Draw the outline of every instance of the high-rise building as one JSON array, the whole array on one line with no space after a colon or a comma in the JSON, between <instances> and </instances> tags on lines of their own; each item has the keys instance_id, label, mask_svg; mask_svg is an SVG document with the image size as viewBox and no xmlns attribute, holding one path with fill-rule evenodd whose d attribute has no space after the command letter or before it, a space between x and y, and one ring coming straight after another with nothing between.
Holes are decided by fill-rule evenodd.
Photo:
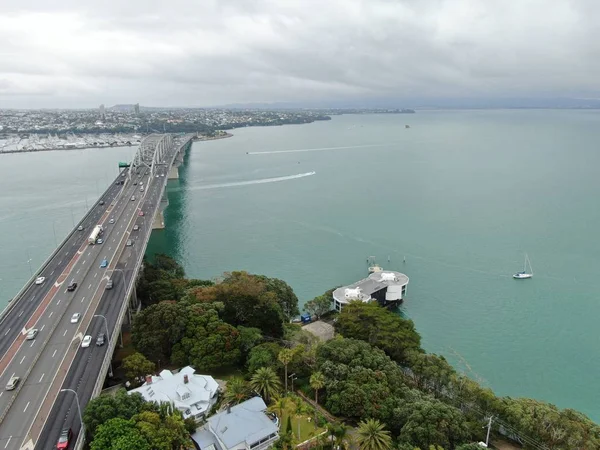
<instances>
[{"instance_id":1,"label":"high-rise building","mask_svg":"<svg viewBox=\"0 0 600 450\"><path fill-rule=\"evenodd\" d=\"M138 103L134 105L135 114L138 115L139 115L140 111L139 103Z\"/></svg>"},{"instance_id":2,"label":"high-rise building","mask_svg":"<svg viewBox=\"0 0 600 450\"><path fill-rule=\"evenodd\" d=\"M105 115L105 108L104 104L102 104L99 106L99 110L101 118L104 119Z\"/></svg>"}]
</instances>

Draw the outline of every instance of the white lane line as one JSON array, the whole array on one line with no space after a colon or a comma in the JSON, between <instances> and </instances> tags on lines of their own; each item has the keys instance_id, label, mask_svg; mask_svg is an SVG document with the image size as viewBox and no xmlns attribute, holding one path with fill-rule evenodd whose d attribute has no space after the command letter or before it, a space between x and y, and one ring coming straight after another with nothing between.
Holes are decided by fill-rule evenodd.
<instances>
[{"instance_id":1,"label":"white lane line","mask_svg":"<svg viewBox=\"0 0 600 450\"><path fill-rule=\"evenodd\" d=\"M53 312L50 312L49 316L47 317L51 318L53 314Z\"/></svg>"},{"instance_id":2,"label":"white lane line","mask_svg":"<svg viewBox=\"0 0 600 450\"><path fill-rule=\"evenodd\" d=\"M45 326L45 324L41 326L43 327L40 328L40 332L43 331L43 330Z\"/></svg>"},{"instance_id":3,"label":"white lane line","mask_svg":"<svg viewBox=\"0 0 600 450\"><path fill-rule=\"evenodd\" d=\"M34 347L33 346L35 342L35 340L33 340L30 346L30 347Z\"/></svg>"},{"instance_id":4,"label":"white lane line","mask_svg":"<svg viewBox=\"0 0 600 450\"><path fill-rule=\"evenodd\" d=\"M79 268L76 273L77 275L80 271L80 270Z\"/></svg>"},{"instance_id":5,"label":"white lane line","mask_svg":"<svg viewBox=\"0 0 600 450\"><path fill-rule=\"evenodd\" d=\"M127 266L127 262L125 262L125 268Z\"/></svg>"},{"instance_id":6,"label":"white lane line","mask_svg":"<svg viewBox=\"0 0 600 450\"><path fill-rule=\"evenodd\" d=\"M12 438L12 435L11 435L8 440L4 448L7 448Z\"/></svg>"},{"instance_id":7,"label":"white lane line","mask_svg":"<svg viewBox=\"0 0 600 450\"><path fill-rule=\"evenodd\" d=\"M60 264L58 265L62 264L62 260L60 261L59 262L58 264Z\"/></svg>"},{"instance_id":8,"label":"white lane line","mask_svg":"<svg viewBox=\"0 0 600 450\"><path fill-rule=\"evenodd\" d=\"M91 250L89 253L88 251L88 256L92 255L91 254Z\"/></svg>"},{"instance_id":9,"label":"white lane line","mask_svg":"<svg viewBox=\"0 0 600 450\"><path fill-rule=\"evenodd\" d=\"M45 374L42 374L41 379L40 377L39 383L41 383L43 379Z\"/></svg>"},{"instance_id":10,"label":"white lane line","mask_svg":"<svg viewBox=\"0 0 600 450\"><path fill-rule=\"evenodd\" d=\"M27 356L23 356L22 361L21 359L20 364L22 364L26 357Z\"/></svg>"},{"instance_id":11,"label":"white lane line","mask_svg":"<svg viewBox=\"0 0 600 450\"><path fill-rule=\"evenodd\" d=\"M28 402L23 411L24 412L26 412L27 409L30 403L31 402Z\"/></svg>"},{"instance_id":12,"label":"white lane line","mask_svg":"<svg viewBox=\"0 0 600 450\"><path fill-rule=\"evenodd\" d=\"M57 352L57 349L55 349L52 356L54 358Z\"/></svg>"},{"instance_id":13,"label":"white lane line","mask_svg":"<svg viewBox=\"0 0 600 450\"><path fill-rule=\"evenodd\" d=\"M66 330L65 331L63 335L63 336L67 336L66 335L68 331L68 329Z\"/></svg>"},{"instance_id":14,"label":"white lane line","mask_svg":"<svg viewBox=\"0 0 600 450\"><path fill-rule=\"evenodd\" d=\"M112 248L113 247L109 247L109 252Z\"/></svg>"},{"instance_id":15,"label":"white lane line","mask_svg":"<svg viewBox=\"0 0 600 450\"><path fill-rule=\"evenodd\" d=\"M65 252L65 255L68 255L68 252Z\"/></svg>"},{"instance_id":16,"label":"white lane line","mask_svg":"<svg viewBox=\"0 0 600 450\"><path fill-rule=\"evenodd\" d=\"M86 260L84 260L82 264L83 265L85 265Z\"/></svg>"},{"instance_id":17,"label":"white lane line","mask_svg":"<svg viewBox=\"0 0 600 450\"><path fill-rule=\"evenodd\" d=\"M61 301L60 299L59 299L56 304L59 305Z\"/></svg>"},{"instance_id":18,"label":"white lane line","mask_svg":"<svg viewBox=\"0 0 600 450\"><path fill-rule=\"evenodd\" d=\"M22 317L20 316L22 315L24 311L22 310L18 315L18 317Z\"/></svg>"},{"instance_id":19,"label":"white lane line","mask_svg":"<svg viewBox=\"0 0 600 450\"><path fill-rule=\"evenodd\" d=\"M11 328L10 328L5 332L5 336L10 332Z\"/></svg>"},{"instance_id":20,"label":"white lane line","mask_svg":"<svg viewBox=\"0 0 600 450\"><path fill-rule=\"evenodd\" d=\"M54 270L49 274L52 275L53 275L54 271Z\"/></svg>"},{"instance_id":21,"label":"white lane line","mask_svg":"<svg viewBox=\"0 0 600 450\"><path fill-rule=\"evenodd\" d=\"M116 238L113 238L113 242L115 242Z\"/></svg>"},{"instance_id":22,"label":"white lane line","mask_svg":"<svg viewBox=\"0 0 600 450\"><path fill-rule=\"evenodd\" d=\"M97 277L97 273L95 273L94 276L95 279Z\"/></svg>"},{"instance_id":23,"label":"white lane line","mask_svg":"<svg viewBox=\"0 0 600 450\"><path fill-rule=\"evenodd\" d=\"M28 301L32 302L35 298L36 297L33 297Z\"/></svg>"},{"instance_id":24,"label":"white lane line","mask_svg":"<svg viewBox=\"0 0 600 450\"><path fill-rule=\"evenodd\" d=\"M91 289L92 284L90 284L88 288L88 290Z\"/></svg>"}]
</instances>

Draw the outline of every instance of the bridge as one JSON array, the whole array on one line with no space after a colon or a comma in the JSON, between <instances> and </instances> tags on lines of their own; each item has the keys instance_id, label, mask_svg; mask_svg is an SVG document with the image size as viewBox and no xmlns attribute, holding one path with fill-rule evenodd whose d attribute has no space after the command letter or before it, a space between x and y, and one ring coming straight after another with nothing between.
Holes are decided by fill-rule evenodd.
<instances>
[{"instance_id":1,"label":"bridge","mask_svg":"<svg viewBox=\"0 0 600 450\"><path fill-rule=\"evenodd\" d=\"M124 321L131 321L131 312L139 307L135 293L135 282L142 264L144 251L153 229L164 227L163 211L168 202L165 192L167 181L178 176L178 168L196 135L148 135L140 144L133 160L116 178L83 218L0 314L0 450L54 450L62 429L72 428L74 438L69 448L82 449L85 435L82 431L81 416L88 401L100 393L107 374L112 373L111 360ZM103 225L102 243L89 244L88 239L95 225ZM106 337L104 345L97 345L96 338L102 332ZM90 347L81 347L85 336L92 336ZM28 333L34 329L38 331L32 340ZM12 390L9 385L11 380L17 382ZM114 287L106 287L110 279Z\"/></svg>"}]
</instances>

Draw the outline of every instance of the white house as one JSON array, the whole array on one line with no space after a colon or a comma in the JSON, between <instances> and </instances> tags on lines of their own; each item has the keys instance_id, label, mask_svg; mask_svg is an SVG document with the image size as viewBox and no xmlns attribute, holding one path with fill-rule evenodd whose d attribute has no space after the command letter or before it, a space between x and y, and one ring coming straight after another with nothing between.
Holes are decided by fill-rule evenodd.
<instances>
[{"instance_id":1,"label":"white house","mask_svg":"<svg viewBox=\"0 0 600 450\"><path fill-rule=\"evenodd\" d=\"M208 418L207 423L200 428L192 435L192 439L197 443L201 450L265 450L278 440L279 436L278 421L273 417L267 416L266 405L261 397L255 397Z\"/></svg>"},{"instance_id":2,"label":"white house","mask_svg":"<svg viewBox=\"0 0 600 450\"><path fill-rule=\"evenodd\" d=\"M148 401L167 402L171 403L183 413L184 418L192 417L197 421L201 421L217 400L219 386L212 376L197 375L192 367L188 366L181 369L177 374L167 370L162 370L158 376L150 375L146 377L146 382L140 387L129 391L129 393L138 392Z\"/></svg>"}]
</instances>

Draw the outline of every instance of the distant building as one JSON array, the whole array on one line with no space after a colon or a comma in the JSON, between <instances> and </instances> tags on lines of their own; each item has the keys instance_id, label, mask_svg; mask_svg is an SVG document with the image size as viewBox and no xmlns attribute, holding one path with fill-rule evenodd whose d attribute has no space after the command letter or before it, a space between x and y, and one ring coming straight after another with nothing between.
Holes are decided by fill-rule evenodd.
<instances>
[{"instance_id":1,"label":"distant building","mask_svg":"<svg viewBox=\"0 0 600 450\"><path fill-rule=\"evenodd\" d=\"M147 375L146 381L141 387L130 390L129 393L138 392L148 401L163 402L170 402L183 413L184 418L192 417L197 421L201 421L216 402L219 388L213 377L204 375L196 375L192 366L183 367L177 374L165 369L157 376Z\"/></svg>"},{"instance_id":2,"label":"distant building","mask_svg":"<svg viewBox=\"0 0 600 450\"><path fill-rule=\"evenodd\" d=\"M101 104L99 108L100 117L103 119L105 118L105 108L104 104Z\"/></svg>"},{"instance_id":3,"label":"distant building","mask_svg":"<svg viewBox=\"0 0 600 450\"><path fill-rule=\"evenodd\" d=\"M136 115L139 115L140 111L140 107L138 102L137 104L134 105L134 111Z\"/></svg>"},{"instance_id":4,"label":"distant building","mask_svg":"<svg viewBox=\"0 0 600 450\"><path fill-rule=\"evenodd\" d=\"M347 304L353 301L372 302L376 301L384 307L391 303L397 303L402 302L406 292L409 279L406 275L399 272L389 271L373 272L366 278L351 285L338 288L333 293L333 308L338 311L342 310L343 305Z\"/></svg>"},{"instance_id":5,"label":"distant building","mask_svg":"<svg viewBox=\"0 0 600 450\"><path fill-rule=\"evenodd\" d=\"M265 450L274 444L279 438L279 419L274 415L268 415L266 405L261 397L255 397L208 418L207 423L201 427L192 435L192 439L197 443L201 450Z\"/></svg>"}]
</instances>

